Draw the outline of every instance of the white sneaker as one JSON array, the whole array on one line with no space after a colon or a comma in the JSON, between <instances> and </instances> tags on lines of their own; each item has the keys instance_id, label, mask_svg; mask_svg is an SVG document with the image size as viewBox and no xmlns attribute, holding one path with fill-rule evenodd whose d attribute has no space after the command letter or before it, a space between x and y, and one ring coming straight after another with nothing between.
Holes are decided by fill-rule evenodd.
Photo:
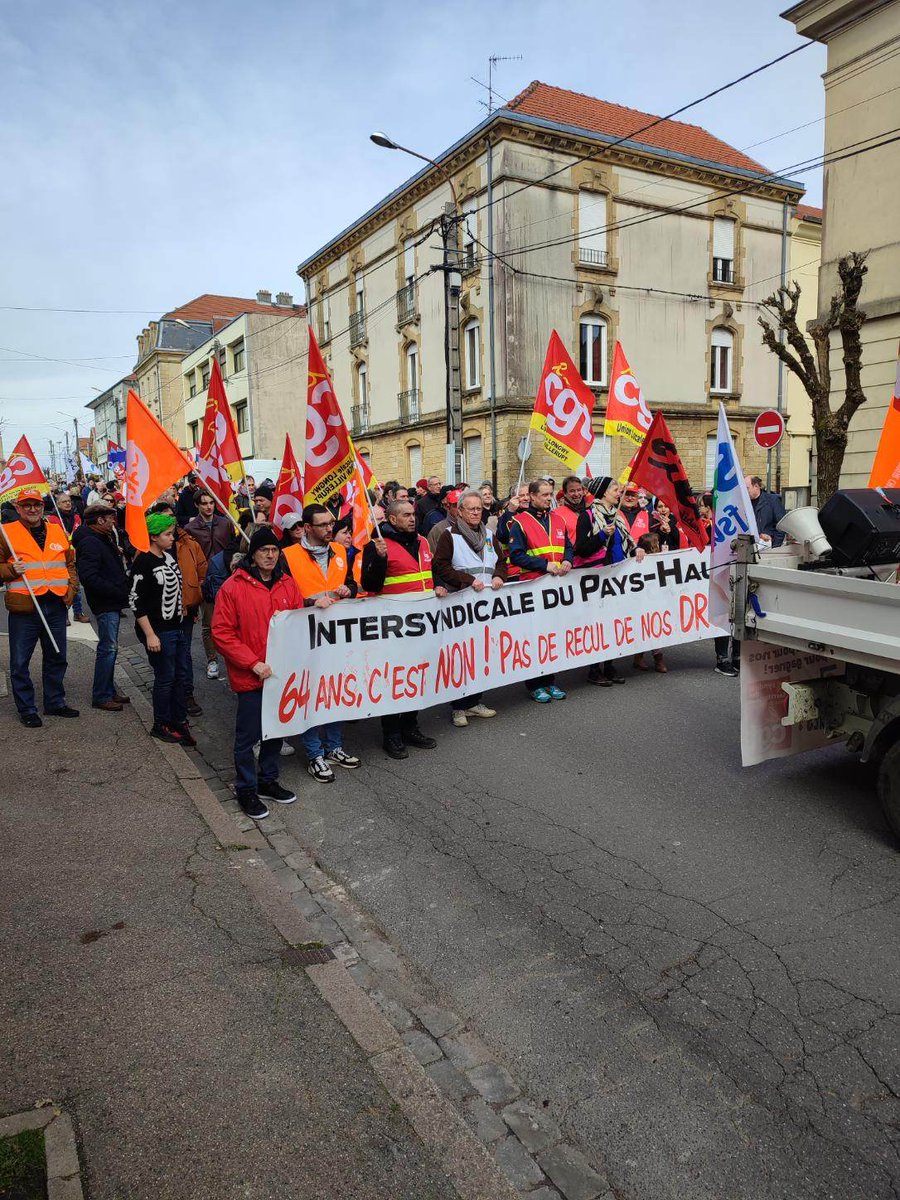
<instances>
[{"instance_id":1,"label":"white sneaker","mask_svg":"<svg viewBox=\"0 0 900 1200\"><path fill-rule=\"evenodd\" d=\"M467 715L464 710L454 709L452 712L452 724L456 727L466 727L468 724Z\"/></svg>"},{"instance_id":2,"label":"white sneaker","mask_svg":"<svg viewBox=\"0 0 900 1200\"><path fill-rule=\"evenodd\" d=\"M466 716L472 716L482 718L492 718L496 716L497 711L480 702L466 710Z\"/></svg>"},{"instance_id":3,"label":"white sneaker","mask_svg":"<svg viewBox=\"0 0 900 1200\"><path fill-rule=\"evenodd\" d=\"M320 782L327 783L333 782L335 777L333 772L323 756L319 756L309 762L307 768L309 774L315 779Z\"/></svg>"},{"instance_id":4,"label":"white sneaker","mask_svg":"<svg viewBox=\"0 0 900 1200\"><path fill-rule=\"evenodd\" d=\"M219 669L217 661L213 661L208 664L206 673L208 679L215 679L219 678Z\"/></svg>"},{"instance_id":5,"label":"white sneaker","mask_svg":"<svg viewBox=\"0 0 900 1200\"><path fill-rule=\"evenodd\" d=\"M283 739L280 751L280 756L285 757L291 756L295 754L295 748L290 743Z\"/></svg>"}]
</instances>

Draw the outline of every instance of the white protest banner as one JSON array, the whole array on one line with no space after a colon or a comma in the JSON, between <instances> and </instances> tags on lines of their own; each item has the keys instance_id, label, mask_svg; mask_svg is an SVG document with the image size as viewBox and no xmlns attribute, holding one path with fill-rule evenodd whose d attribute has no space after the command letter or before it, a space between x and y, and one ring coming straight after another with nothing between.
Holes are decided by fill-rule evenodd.
<instances>
[{"instance_id":1,"label":"white protest banner","mask_svg":"<svg viewBox=\"0 0 900 1200\"><path fill-rule=\"evenodd\" d=\"M786 757L830 744L823 719L817 718L786 726L781 723L788 711L788 696L781 686L783 682L801 682L843 674L845 664L829 658L755 640L743 640L741 647L741 746L743 766L751 766L775 758Z\"/></svg>"},{"instance_id":2,"label":"white protest banner","mask_svg":"<svg viewBox=\"0 0 900 1200\"><path fill-rule=\"evenodd\" d=\"M569 668L707 638L725 632L708 624L708 555L692 550L647 557L640 565L633 560L598 570L573 570L567 575L508 585L497 591L467 589L444 598L372 598L342 601L324 610L313 608L277 613L271 620L266 660L274 671L263 687L262 726L264 738L294 735L316 724L421 709L461 696Z\"/></svg>"}]
</instances>

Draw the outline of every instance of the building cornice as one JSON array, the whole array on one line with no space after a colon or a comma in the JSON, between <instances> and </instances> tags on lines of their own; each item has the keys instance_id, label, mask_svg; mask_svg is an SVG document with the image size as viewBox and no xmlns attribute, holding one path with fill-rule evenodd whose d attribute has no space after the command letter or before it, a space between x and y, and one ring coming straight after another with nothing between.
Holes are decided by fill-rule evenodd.
<instances>
[{"instance_id":1,"label":"building cornice","mask_svg":"<svg viewBox=\"0 0 900 1200\"><path fill-rule=\"evenodd\" d=\"M724 166L631 141L627 141L503 109L492 115L435 160L435 164L426 166L299 265L296 273L306 279L327 268L389 222L396 219L468 166L483 153L486 137L495 144L504 139L582 158L607 147L602 160L604 164L629 167L674 178L687 179L731 192L736 184L747 182L746 192L781 202L785 199L799 200L805 190L802 184L793 180ZM540 180L522 180L524 184L540 185ZM495 179L495 189L502 180L502 176Z\"/></svg>"}]
</instances>

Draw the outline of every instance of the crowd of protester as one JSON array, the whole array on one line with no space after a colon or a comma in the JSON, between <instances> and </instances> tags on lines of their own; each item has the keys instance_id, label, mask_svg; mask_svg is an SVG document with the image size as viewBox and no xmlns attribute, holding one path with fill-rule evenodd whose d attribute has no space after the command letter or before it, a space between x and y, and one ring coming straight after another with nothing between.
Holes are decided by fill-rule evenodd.
<instances>
[{"instance_id":1,"label":"crowd of protester","mask_svg":"<svg viewBox=\"0 0 900 1200\"><path fill-rule=\"evenodd\" d=\"M266 802L291 803L297 796L279 783L279 761L294 748L278 739L261 739L262 682L273 673L265 658L269 622L275 612L308 606L323 607L370 595L441 596L468 588L480 591L580 568L613 564L688 546L672 511L642 489L604 477L541 478L515 486L505 500L496 499L490 483L446 485L435 475L408 487L390 480L370 496L378 527L359 553L351 543L352 515L343 494L286 516L279 531L270 522L274 483L246 478L236 490L233 513L226 516L193 474L161 496L147 513L149 549L136 553L125 532L125 498L115 485L94 478L59 487L51 497L29 488L3 509L0 572L8 615L12 691L20 719L28 729L42 726L29 664L38 643L42 649L43 715L77 718L65 695L67 612L86 623L85 603L96 620L98 638L91 705L106 712L121 712L129 699L115 688L114 676L121 620L129 612L153 671L153 736L171 744L197 745L189 720L203 712L194 694L193 635L199 625L208 679L219 679L221 657L237 702L234 754L236 796L244 812L259 820L269 814ZM318 782L332 783L336 768L356 770L361 760L344 748L342 724L329 721L302 734L309 775ZM409 748L434 749L437 741L422 731L416 711L382 717L383 751L397 761L408 757ZM781 501L752 476L747 483L763 540L777 545ZM452 701L450 719L456 728L497 715L479 692ZM620 659L590 665L586 681L601 688L626 683L626 662ZM725 636L715 638L716 672L733 678L739 673L739 644ZM553 673L527 680L529 696L540 705L567 698ZM668 672L663 650L632 656L634 670ZM713 497L698 496L701 519L711 533Z\"/></svg>"}]
</instances>

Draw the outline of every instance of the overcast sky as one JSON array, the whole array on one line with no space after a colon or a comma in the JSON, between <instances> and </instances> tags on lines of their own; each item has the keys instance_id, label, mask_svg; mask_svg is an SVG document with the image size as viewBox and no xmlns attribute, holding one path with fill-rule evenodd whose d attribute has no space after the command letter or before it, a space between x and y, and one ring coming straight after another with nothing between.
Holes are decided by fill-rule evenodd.
<instances>
[{"instance_id":1,"label":"overcast sky","mask_svg":"<svg viewBox=\"0 0 900 1200\"><path fill-rule=\"evenodd\" d=\"M535 78L656 114L666 113L801 43L779 12L786 1L641 0L626 6L606 0L510 0L486 5L483 0L315 4L282 0L135 3L43 0L41 4L0 4L0 162L0 418L6 452L24 431L42 459L78 415L83 431L91 422L82 404L132 369L138 333L147 321L203 292L251 296L260 288L301 292L295 265L413 172L413 161L371 145L367 134L376 126L410 147L435 155L483 119L485 91L469 78L486 79L488 54L522 54L521 61L499 64L494 85L507 98ZM816 45L684 115L775 170L822 153L824 48ZM821 203L820 174L805 175L810 203ZM13 309L108 309L112 313L22 312Z\"/></svg>"}]
</instances>

